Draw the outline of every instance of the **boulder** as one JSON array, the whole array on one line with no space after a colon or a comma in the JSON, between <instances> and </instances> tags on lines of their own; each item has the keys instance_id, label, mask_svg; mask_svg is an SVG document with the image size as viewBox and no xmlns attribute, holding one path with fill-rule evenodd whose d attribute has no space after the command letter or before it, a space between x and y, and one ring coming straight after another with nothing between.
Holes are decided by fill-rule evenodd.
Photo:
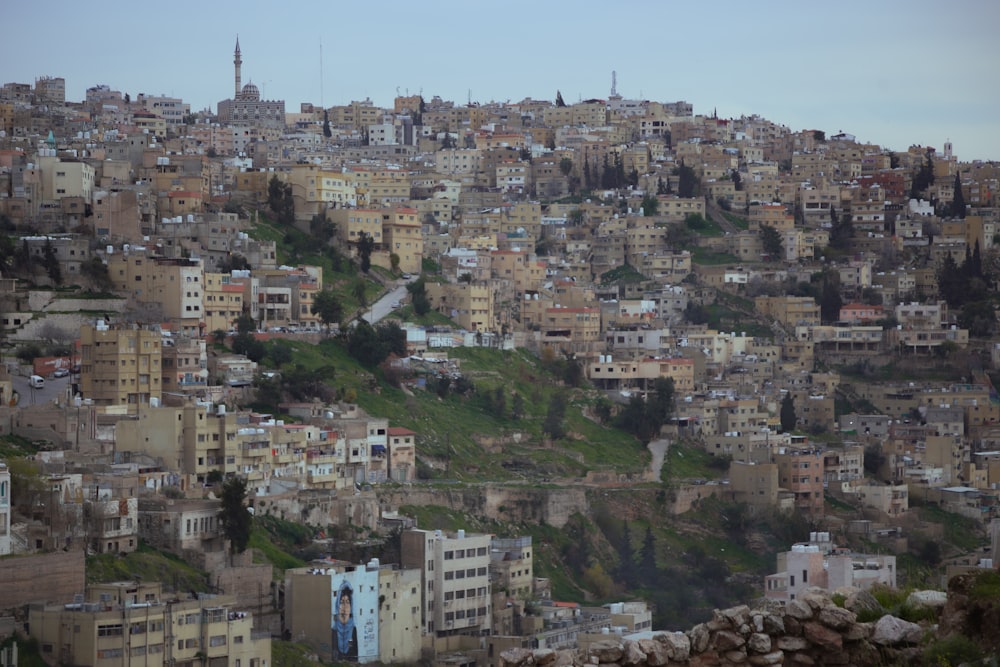
<instances>
[{"instance_id":1,"label":"boulder","mask_svg":"<svg viewBox=\"0 0 1000 667\"><path fill-rule=\"evenodd\" d=\"M905 605L917 609L932 609L936 611L943 609L948 599L946 592L933 590L925 590L921 591L914 591L907 597Z\"/></svg>"},{"instance_id":2,"label":"boulder","mask_svg":"<svg viewBox=\"0 0 1000 667\"><path fill-rule=\"evenodd\" d=\"M828 627L838 630L842 630L856 621L856 615L854 612L834 606L822 608L818 615L818 620Z\"/></svg>"},{"instance_id":3,"label":"boulder","mask_svg":"<svg viewBox=\"0 0 1000 667\"><path fill-rule=\"evenodd\" d=\"M721 630L713 634L712 640L713 648L720 652L724 652L729 651L743 647L747 641L742 636L735 632L726 630Z\"/></svg>"},{"instance_id":4,"label":"boulder","mask_svg":"<svg viewBox=\"0 0 1000 667\"><path fill-rule=\"evenodd\" d=\"M721 611L721 616L729 621L733 627L737 628L749 622L749 607L746 605L739 605L741 606L734 607Z\"/></svg>"},{"instance_id":5,"label":"boulder","mask_svg":"<svg viewBox=\"0 0 1000 667\"><path fill-rule=\"evenodd\" d=\"M556 651L549 649L538 649L533 652L534 665L537 667L548 667L555 664L558 656Z\"/></svg>"},{"instance_id":6,"label":"boulder","mask_svg":"<svg viewBox=\"0 0 1000 667\"><path fill-rule=\"evenodd\" d=\"M747 647L750 652L760 654L771 653L772 643L769 635L761 633L752 633L747 641Z\"/></svg>"},{"instance_id":7,"label":"boulder","mask_svg":"<svg viewBox=\"0 0 1000 667\"><path fill-rule=\"evenodd\" d=\"M669 653L670 659L676 662L684 662L688 660L691 654L692 648L692 642L690 638L683 633L677 632L672 632L657 635L657 639L666 646ZM706 632L704 647L699 651L704 651L708 643L708 636Z\"/></svg>"},{"instance_id":8,"label":"boulder","mask_svg":"<svg viewBox=\"0 0 1000 667\"><path fill-rule=\"evenodd\" d=\"M780 635L785 633L785 624L783 618L777 615L769 614L763 617L763 632L772 635Z\"/></svg>"},{"instance_id":9,"label":"boulder","mask_svg":"<svg viewBox=\"0 0 1000 667\"><path fill-rule=\"evenodd\" d=\"M903 644L914 644L920 642L922 631L919 625L898 618L889 614L879 619L875 624L872 636L872 642L884 646L897 646Z\"/></svg>"},{"instance_id":10,"label":"boulder","mask_svg":"<svg viewBox=\"0 0 1000 667\"><path fill-rule=\"evenodd\" d=\"M733 651L728 651L723 654L723 658L730 664L741 664L747 662L747 655L745 651L739 650L731 650Z\"/></svg>"},{"instance_id":11,"label":"boulder","mask_svg":"<svg viewBox=\"0 0 1000 667\"><path fill-rule=\"evenodd\" d=\"M591 645L588 650L588 655L597 658L598 663L617 663L621 660L623 653L623 648L619 640L610 640L600 640Z\"/></svg>"},{"instance_id":12,"label":"boulder","mask_svg":"<svg viewBox=\"0 0 1000 667\"><path fill-rule=\"evenodd\" d=\"M768 653L749 656L748 662L754 666L763 667L770 665L776 665L781 664L784 660L784 654L781 650Z\"/></svg>"},{"instance_id":13,"label":"boulder","mask_svg":"<svg viewBox=\"0 0 1000 667\"><path fill-rule=\"evenodd\" d=\"M533 653L530 649L516 648L512 648L501 653L500 658L500 663L501 667L526 667L533 664Z\"/></svg>"},{"instance_id":14,"label":"boulder","mask_svg":"<svg viewBox=\"0 0 1000 667\"><path fill-rule=\"evenodd\" d=\"M640 650L646 655L646 664L652 667L661 667L669 662L671 658L671 653L670 649L665 643L651 639L640 639L638 642Z\"/></svg>"},{"instance_id":15,"label":"boulder","mask_svg":"<svg viewBox=\"0 0 1000 667\"><path fill-rule=\"evenodd\" d=\"M880 604L869 591L859 590L846 597L844 607L856 614L860 614L863 612L880 612L882 608Z\"/></svg>"},{"instance_id":16,"label":"boulder","mask_svg":"<svg viewBox=\"0 0 1000 667\"><path fill-rule=\"evenodd\" d=\"M623 654L621 660L621 664L626 665L637 665L645 663L647 658L646 653L642 651L637 641L626 639L623 643Z\"/></svg>"},{"instance_id":17,"label":"boulder","mask_svg":"<svg viewBox=\"0 0 1000 667\"><path fill-rule=\"evenodd\" d=\"M804 650L809 647L809 643L804 637L786 637L779 637L776 641L777 648L782 650L791 652Z\"/></svg>"},{"instance_id":18,"label":"boulder","mask_svg":"<svg viewBox=\"0 0 1000 667\"><path fill-rule=\"evenodd\" d=\"M806 639L817 647L825 651L835 650L841 650L843 642L842 636L837 632L817 622L807 622L803 624L803 634Z\"/></svg>"},{"instance_id":19,"label":"boulder","mask_svg":"<svg viewBox=\"0 0 1000 667\"><path fill-rule=\"evenodd\" d=\"M796 599L788 601L785 606L785 615L800 620L808 620L812 618L813 614L813 608L807 603L805 601Z\"/></svg>"},{"instance_id":20,"label":"boulder","mask_svg":"<svg viewBox=\"0 0 1000 667\"><path fill-rule=\"evenodd\" d=\"M692 652L699 654L705 652L709 645L710 635L709 631L705 624L698 624L688 632L688 636Z\"/></svg>"}]
</instances>

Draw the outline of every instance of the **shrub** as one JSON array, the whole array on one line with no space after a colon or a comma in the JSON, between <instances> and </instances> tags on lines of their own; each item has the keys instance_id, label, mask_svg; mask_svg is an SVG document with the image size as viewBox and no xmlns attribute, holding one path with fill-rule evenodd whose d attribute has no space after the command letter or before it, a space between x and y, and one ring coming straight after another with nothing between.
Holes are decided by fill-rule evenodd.
<instances>
[{"instance_id":1,"label":"shrub","mask_svg":"<svg viewBox=\"0 0 1000 667\"><path fill-rule=\"evenodd\" d=\"M929 667L952 666L966 664L975 664L982 660L984 651L971 639L960 634L938 641L930 645L923 653L923 664Z\"/></svg>"}]
</instances>

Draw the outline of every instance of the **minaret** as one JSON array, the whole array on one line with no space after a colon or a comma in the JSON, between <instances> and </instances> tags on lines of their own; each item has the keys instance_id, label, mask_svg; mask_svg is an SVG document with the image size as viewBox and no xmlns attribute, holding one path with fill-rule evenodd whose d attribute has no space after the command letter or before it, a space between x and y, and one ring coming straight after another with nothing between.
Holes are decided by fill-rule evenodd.
<instances>
[{"instance_id":1,"label":"minaret","mask_svg":"<svg viewBox=\"0 0 1000 667\"><path fill-rule=\"evenodd\" d=\"M239 99L241 94L241 69L242 61L240 48L238 38L237 36L234 58L235 74L235 91L234 100Z\"/></svg>"}]
</instances>

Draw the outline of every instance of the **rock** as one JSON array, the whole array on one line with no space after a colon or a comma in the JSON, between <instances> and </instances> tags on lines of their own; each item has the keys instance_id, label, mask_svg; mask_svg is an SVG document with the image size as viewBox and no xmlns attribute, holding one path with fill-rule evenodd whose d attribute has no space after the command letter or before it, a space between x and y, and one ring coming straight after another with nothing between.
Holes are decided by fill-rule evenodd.
<instances>
[{"instance_id":1,"label":"rock","mask_svg":"<svg viewBox=\"0 0 1000 667\"><path fill-rule=\"evenodd\" d=\"M761 667L780 664L784 661L784 653L781 651L775 651L773 652L750 656L748 660L750 664Z\"/></svg>"},{"instance_id":2,"label":"rock","mask_svg":"<svg viewBox=\"0 0 1000 667\"><path fill-rule=\"evenodd\" d=\"M660 667L668 663L671 658L671 652L669 647L662 642L651 639L640 639L638 642L640 650L646 655L646 664L652 667Z\"/></svg>"},{"instance_id":3,"label":"rock","mask_svg":"<svg viewBox=\"0 0 1000 667\"><path fill-rule=\"evenodd\" d=\"M710 638L710 634L705 624L698 624L689 631L688 635L692 652L702 654L708 647ZM677 660L675 656L674 660Z\"/></svg>"},{"instance_id":4,"label":"rock","mask_svg":"<svg viewBox=\"0 0 1000 667\"><path fill-rule=\"evenodd\" d=\"M721 652L730 651L734 649L740 648L745 645L746 641L742 636L734 632L725 630L721 630L713 634L712 642L713 648Z\"/></svg>"},{"instance_id":5,"label":"rock","mask_svg":"<svg viewBox=\"0 0 1000 667\"><path fill-rule=\"evenodd\" d=\"M802 632L802 623L803 622L789 616L784 618L783 622L786 628L785 633L791 636L801 636Z\"/></svg>"},{"instance_id":6,"label":"rock","mask_svg":"<svg viewBox=\"0 0 1000 667\"><path fill-rule=\"evenodd\" d=\"M879 619L875 624L872 636L872 642L884 646L896 646L902 644L914 644L920 641L922 633L921 626L890 615L886 615Z\"/></svg>"},{"instance_id":7,"label":"rock","mask_svg":"<svg viewBox=\"0 0 1000 667\"><path fill-rule=\"evenodd\" d=\"M798 664L807 665L811 665L815 664L815 660L807 653L797 653L791 656L791 661Z\"/></svg>"},{"instance_id":8,"label":"rock","mask_svg":"<svg viewBox=\"0 0 1000 667\"><path fill-rule=\"evenodd\" d=\"M769 614L763 617L763 632L772 635L779 635L785 633L785 623L781 616Z\"/></svg>"},{"instance_id":9,"label":"rock","mask_svg":"<svg viewBox=\"0 0 1000 667\"><path fill-rule=\"evenodd\" d=\"M692 648L692 641L688 636L683 633L677 632L659 634L657 637L667 648L671 660L678 662L684 662L688 660L691 654ZM708 636L706 632L704 646L698 652L704 651L708 643Z\"/></svg>"},{"instance_id":10,"label":"rock","mask_svg":"<svg viewBox=\"0 0 1000 667\"><path fill-rule=\"evenodd\" d=\"M824 607L833 605L829 595L825 590L814 587L810 587L803 592L798 598L807 603L812 608L815 613Z\"/></svg>"},{"instance_id":11,"label":"rock","mask_svg":"<svg viewBox=\"0 0 1000 667\"><path fill-rule=\"evenodd\" d=\"M761 654L770 653L772 646L771 638L767 634L759 633L752 633L747 641L747 646L750 652Z\"/></svg>"},{"instance_id":12,"label":"rock","mask_svg":"<svg viewBox=\"0 0 1000 667\"><path fill-rule=\"evenodd\" d=\"M530 649L512 648L501 653L500 658L500 663L501 667L525 667L533 664L533 653Z\"/></svg>"},{"instance_id":13,"label":"rock","mask_svg":"<svg viewBox=\"0 0 1000 667\"><path fill-rule=\"evenodd\" d=\"M721 659L719 655L712 651L708 651L693 656L688 664L688 667L718 667L721 663Z\"/></svg>"},{"instance_id":14,"label":"rock","mask_svg":"<svg viewBox=\"0 0 1000 667\"><path fill-rule=\"evenodd\" d=\"M805 638L799 637L779 637L776 641L777 648L786 651L791 652L804 650L809 647L809 643Z\"/></svg>"},{"instance_id":15,"label":"rock","mask_svg":"<svg viewBox=\"0 0 1000 667\"><path fill-rule=\"evenodd\" d=\"M844 607L856 614L860 614L863 612L880 612L882 608L880 604L869 591L863 590L859 590L846 597Z\"/></svg>"},{"instance_id":16,"label":"rock","mask_svg":"<svg viewBox=\"0 0 1000 667\"><path fill-rule=\"evenodd\" d=\"M625 665L638 665L646 662L647 655L641 649L635 640L626 639L623 644L623 654L620 662Z\"/></svg>"},{"instance_id":17,"label":"rock","mask_svg":"<svg viewBox=\"0 0 1000 667\"><path fill-rule=\"evenodd\" d=\"M623 654L623 646L616 640L601 640L591 645L588 651L588 655L592 657L596 657L599 663L619 663Z\"/></svg>"},{"instance_id":18,"label":"rock","mask_svg":"<svg viewBox=\"0 0 1000 667\"><path fill-rule=\"evenodd\" d=\"M922 591L913 591L907 598L905 605L918 609L933 609L939 611L944 607L948 600L947 593L942 591L928 590Z\"/></svg>"},{"instance_id":19,"label":"rock","mask_svg":"<svg viewBox=\"0 0 1000 667\"><path fill-rule=\"evenodd\" d=\"M734 650L725 652L723 656L728 663L733 664L741 664L747 661L747 655L745 651Z\"/></svg>"},{"instance_id":20,"label":"rock","mask_svg":"<svg viewBox=\"0 0 1000 667\"><path fill-rule=\"evenodd\" d=\"M738 627L749 622L749 607L745 605L743 605L720 611L722 616L722 617L728 620L733 627Z\"/></svg>"},{"instance_id":21,"label":"rock","mask_svg":"<svg viewBox=\"0 0 1000 667\"><path fill-rule=\"evenodd\" d=\"M842 632L845 641L858 641L870 638L873 625L870 623L854 623Z\"/></svg>"},{"instance_id":22,"label":"rock","mask_svg":"<svg viewBox=\"0 0 1000 667\"><path fill-rule=\"evenodd\" d=\"M804 601L796 599L788 601L785 606L785 615L800 620L808 620L812 618L813 610L811 606Z\"/></svg>"},{"instance_id":23,"label":"rock","mask_svg":"<svg viewBox=\"0 0 1000 667\"><path fill-rule=\"evenodd\" d=\"M856 621L856 615L854 612L834 606L822 608L818 616L818 620L828 627L838 630L842 630Z\"/></svg>"},{"instance_id":24,"label":"rock","mask_svg":"<svg viewBox=\"0 0 1000 667\"><path fill-rule=\"evenodd\" d=\"M808 622L803 624L803 634L806 639L818 648L827 651L835 649L839 651L842 647L842 636L837 632L817 622Z\"/></svg>"},{"instance_id":25,"label":"rock","mask_svg":"<svg viewBox=\"0 0 1000 667\"><path fill-rule=\"evenodd\" d=\"M848 665L852 663L849 654L844 651L833 651L831 652L824 653L823 658L823 665Z\"/></svg>"},{"instance_id":26,"label":"rock","mask_svg":"<svg viewBox=\"0 0 1000 667\"><path fill-rule=\"evenodd\" d=\"M536 649L533 654L534 664L537 667L548 667L556 662L558 656L555 650L549 649Z\"/></svg>"},{"instance_id":27,"label":"rock","mask_svg":"<svg viewBox=\"0 0 1000 667\"><path fill-rule=\"evenodd\" d=\"M760 613L753 613L751 616L751 625L754 632L764 632L764 615Z\"/></svg>"}]
</instances>

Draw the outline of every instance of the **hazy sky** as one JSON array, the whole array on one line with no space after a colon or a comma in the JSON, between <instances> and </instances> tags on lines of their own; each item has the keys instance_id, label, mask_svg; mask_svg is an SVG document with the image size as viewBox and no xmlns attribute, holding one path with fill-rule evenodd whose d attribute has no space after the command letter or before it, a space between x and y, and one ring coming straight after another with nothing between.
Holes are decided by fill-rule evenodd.
<instances>
[{"instance_id":1,"label":"hazy sky","mask_svg":"<svg viewBox=\"0 0 1000 667\"><path fill-rule=\"evenodd\" d=\"M558 89L567 102L609 96L612 70L617 72L617 93L627 98L692 102L695 113L731 117L755 113L792 128L847 132L898 151L916 143L940 148L949 137L960 160L1000 158L1000 3L995 0L847 0L835 3L793 1L729 2L511 0L488 4L465 0L346 2L334 0L279 3L265 0L140 3L7 0L0 44L0 82L30 82L43 75L65 77L68 101L82 101L87 88L100 83L125 92L180 96L196 110L214 106L233 93L233 47L238 33L242 49L244 83L253 81L267 99L285 99L287 110L297 111L301 102L340 104L368 97L378 106L390 106L397 91L464 102L518 101L526 97L553 100Z\"/></svg>"}]
</instances>

